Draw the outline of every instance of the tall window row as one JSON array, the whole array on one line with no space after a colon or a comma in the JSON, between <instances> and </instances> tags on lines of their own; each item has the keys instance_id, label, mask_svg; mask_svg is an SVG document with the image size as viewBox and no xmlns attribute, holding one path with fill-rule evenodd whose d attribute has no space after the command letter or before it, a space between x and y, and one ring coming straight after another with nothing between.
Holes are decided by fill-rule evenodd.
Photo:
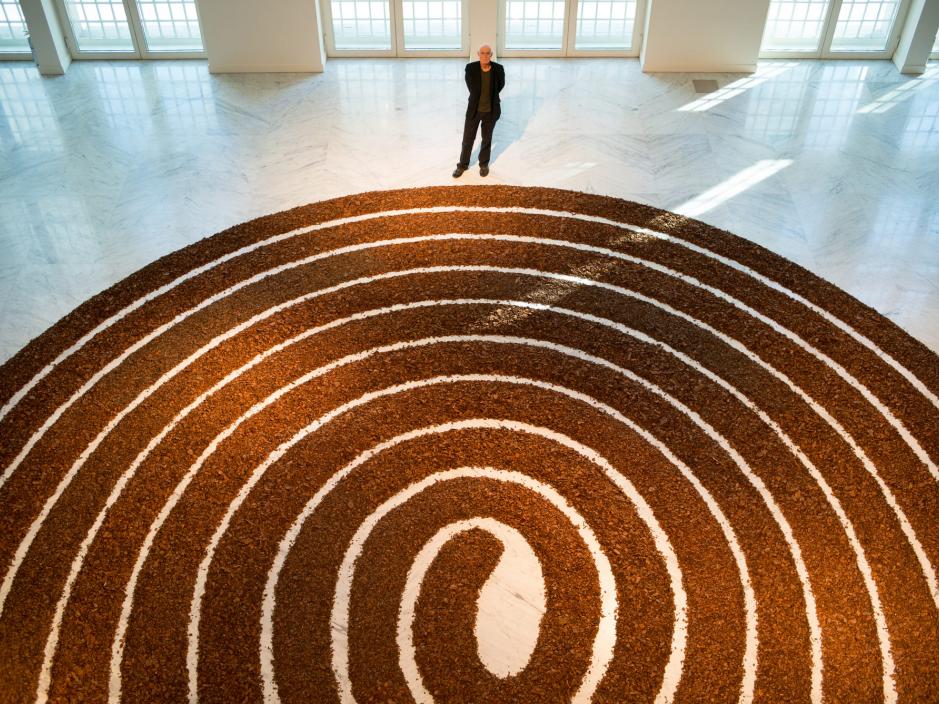
<instances>
[{"instance_id":1,"label":"tall window row","mask_svg":"<svg viewBox=\"0 0 939 704\"><path fill-rule=\"evenodd\" d=\"M472 0L321 0L328 48L331 55L465 56L469 50L467 18ZM501 0L499 4L499 55L638 55L645 0ZM73 55L77 58L191 57L204 55L195 0L55 0L63 20ZM761 48L761 57L783 56L885 58L895 51L907 0L771 0ZM27 26L18 0L0 0L0 56L28 55ZM932 49L932 59L939 59L939 33Z\"/></svg>"},{"instance_id":2,"label":"tall window row","mask_svg":"<svg viewBox=\"0 0 939 704\"><path fill-rule=\"evenodd\" d=\"M891 55L895 49L899 38L902 0L771 0L768 18L760 53L765 56L798 55L825 58L834 58L848 54L865 58L882 58Z\"/></svg>"},{"instance_id":3,"label":"tall window row","mask_svg":"<svg viewBox=\"0 0 939 704\"><path fill-rule=\"evenodd\" d=\"M71 53L76 58L98 58L199 57L204 53L195 0L56 0L57 10L64 26ZM0 0L0 54L29 53L29 45L26 35L26 26L19 0Z\"/></svg>"},{"instance_id":4,"label":"tall window row","mask_svg":"<svg viewBox=\"0 0 939 704\"><path fill-rule=\"evenodd\" d=\"M199 55L203 50L195 0L59 0L64 15L68 20L68 34L73 54L80 56L117 55L135 57L152 55Z\"/></svg>"},{"instance_id":5,"label":"tall window row","mask_svg":"<svg viewBox=\"0 0 939 704\"><path fill-rule=\"evenodd\" d=\"M328 28L327 45L332 55L419 55L424 54L465 56L469 52L467 18L470 0L325 0L323 6ZM634 55L638 53L638 18L643 0L504 0L500 4L500 55L543 53L563 55L588 55L597 54Z\"/></svg>"}]
</instances>

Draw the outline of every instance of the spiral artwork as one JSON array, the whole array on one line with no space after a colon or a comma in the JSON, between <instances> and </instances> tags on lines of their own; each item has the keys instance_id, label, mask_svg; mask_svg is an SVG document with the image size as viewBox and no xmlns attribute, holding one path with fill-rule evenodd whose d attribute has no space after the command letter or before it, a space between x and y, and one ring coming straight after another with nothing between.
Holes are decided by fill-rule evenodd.
<instances>
[{"instance_id":1,"label":"spiral artwork","mask_svg":"<svg viewBox=\"0 0 939 704\"><path fill-rule=\"evenodd\" d=\"M373 192L320 202L236 226L157 261L79 307L0 368L0 701L11 702L899 702L939 701L939 357L870 308L803 269L741 238L675 214L612 198L544 188L474 186Z\"/></svg>"}]
</instances>

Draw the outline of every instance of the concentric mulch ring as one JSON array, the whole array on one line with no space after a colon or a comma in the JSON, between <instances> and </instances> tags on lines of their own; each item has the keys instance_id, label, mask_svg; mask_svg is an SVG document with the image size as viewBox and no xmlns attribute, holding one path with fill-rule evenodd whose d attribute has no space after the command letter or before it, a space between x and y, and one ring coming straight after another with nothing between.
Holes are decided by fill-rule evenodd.
<instances>
[{"instance_id":1,"label":"concentric mulch ring","mask_svg":"<svg viewBox=\"0 0 939 704\"><path fill-rule=\"evenodd\" d=\"M4 701L595 701L931 701L939 690L939 358L884 318L810 273L744 240L680 216L612 198L547 189L492 186L383 191L323 202L245 223L160 260L81 306L0 368L0 561L0 688Z\"/></svg>"}]
</instances>

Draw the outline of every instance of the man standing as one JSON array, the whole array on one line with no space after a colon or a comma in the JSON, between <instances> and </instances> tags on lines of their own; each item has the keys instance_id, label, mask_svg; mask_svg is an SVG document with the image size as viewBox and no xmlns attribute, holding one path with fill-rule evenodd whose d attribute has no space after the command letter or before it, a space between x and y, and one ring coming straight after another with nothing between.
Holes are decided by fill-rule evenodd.
<instances>
[{"instance_id":1,"label":"man standing","mask_svg":"<svg viewBox=\"0 0 939 704\"><path fill-rule=\"evenodd\" d=\"M468 63L465 68L465 81L469 91L468 106L466 111L461 155L457 166L453 173L455 179L469 168L469 160L479 125L482 124L482 140L479 156L480 176L486 176L489 172L488 164L490 158L492 134L496 122L501 114L499 94L505 83L504 66L491 61L492 51L488 45L482 45L478 51L479 61Z\"/></svg>"}]
</instances>

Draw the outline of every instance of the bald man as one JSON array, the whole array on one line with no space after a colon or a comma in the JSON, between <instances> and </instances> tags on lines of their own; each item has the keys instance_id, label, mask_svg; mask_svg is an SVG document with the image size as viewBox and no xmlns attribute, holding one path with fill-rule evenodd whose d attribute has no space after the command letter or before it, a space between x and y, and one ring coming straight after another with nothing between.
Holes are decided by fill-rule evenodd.
<instances>
[{"instance_id":1,"label":"bald man","mask_svg":"<svg viewBox=\"0 0 939 704\"><path fill-rule=\"evenodd\" d=\"M468 103L465 119L462 148L459 162L452 175L456 179L469 168L469 159L479 126L482 125L482 139L479 157L480 176L486 176L489 172L489 166L493 128L501 113L499 94L505 83L504 66L491 61L492 51L488 45L482 45L477 52L479 61L468 63L465 68L465 80L469 93Z\"/></svg>"}]
</instances>

